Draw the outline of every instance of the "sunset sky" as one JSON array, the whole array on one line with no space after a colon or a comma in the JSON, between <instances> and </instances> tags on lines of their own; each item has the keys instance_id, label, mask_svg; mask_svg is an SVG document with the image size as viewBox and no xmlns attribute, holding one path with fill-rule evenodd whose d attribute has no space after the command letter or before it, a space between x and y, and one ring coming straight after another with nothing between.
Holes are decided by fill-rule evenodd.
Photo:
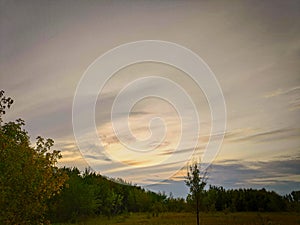
<instances>
[{"instance_id":1,"label":"sunset sky","mask_svg":"<svg viewBox=\"0 0 300 225\"><path fill-rule=\"evenodd\" d=\"M0 5L0 88L15 100L12 108L4 117L4 122L22 117L26 122L26 127L33 142L38 135L55 139L55 148L62 150L63 157L59 165L76 166L83 169L89 165L78 149L72 127L72 106L76 88L85 71L94 60L109 50L125 43L143 40L161 40L176 43L190 49L201 57L214 73L223 92L227 110L227 127L224 140L218 155L209 169L209 183L230 188L251 187L272 189L283 195L300 187L300 5L300 1L41 1L9 1L1 0ZM180 116L168 102L153 98L148 98L135 105L129 119L131 129L135 136L133 140L147 138L149 134L148 124L151 118L159 116L164 119L167 129L165 138L160 144L158 149L145 157L144 153L124 154L124 147L113 133L110 113L113 102L119 92L128 84L136 79L155 75L172 80L186 90L197 108L200 128L198 144L194 156L201 156L208 141L211 124L210 112L204 93L180 70L165 64L147 62L129 66L119 71L109 80L99 96L96 106L95 117L98 134L101 139L103 147L99 149L91 142L89 147L94 147L95 152L104 150L107 154L107 164L117 161L136 168L128 180L135 184L145 173L145 166L152 166L156 174L163 174L173 170L174 175L163 181L149 176L149 182L160 182L147 188L152 190L170 192L175 196L186 197L187 191L183 181L187 167L178 168L172 165L163 165L159 164L171 155L184 153L188 149L181 149L177 153L172 152L180 139L180 122L189 116L189 108ZM128 96L134 96L148 90L175 95L177 91L149 82L143 85L143 90L138 87L131 89ZM152 132L160 132L161 124L154 124ZM123 122L125 116L120 114L115 120ZM122 177L122 167L116 174ZM178 99L181 105L185 103L183 99ZM190 121L191 127L196 121Z\"/></svg>"}]
</instances>

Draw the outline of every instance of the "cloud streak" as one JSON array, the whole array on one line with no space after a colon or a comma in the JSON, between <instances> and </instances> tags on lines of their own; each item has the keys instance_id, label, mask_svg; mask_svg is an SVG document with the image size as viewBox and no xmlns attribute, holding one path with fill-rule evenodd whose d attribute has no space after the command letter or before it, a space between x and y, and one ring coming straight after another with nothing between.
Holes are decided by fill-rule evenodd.
<instances>
[{"instance_id":1,"label":"cloud streak","mask_svg":"<svg viewBox=\"0 0 300 225\"><path fill-rule=\"evenodd\" d=\"M226 141L236 142L251 141L259 142L270 141L277 139L298 138L300 135L300 128L283 128L281 129L275 129L271 130L263 131L252 129L244 129L242 130L240 129L228 132L225 136Z\"/></svg>"},{"instance_id":2,"label":"cloud streak","mask_svg":"<svg viewBox=\"0 0 300 225\"><path fill-rule=\"evenodd\" d=\"M300 156L295 158L287 158L282 160L262 161L253 162L245 161L228 160L212 164L208 170L208 183L211 185L222 186L226 188L266 188L270 190L274 190L281 194L286 194L298 189L300 185L300 177L299 173L300 169ZM157 191L161 189L171 192L177 196L187 196L188 190L185 186L183 181L186 175L186 167L181 170L171 179L149 187L149 188ZM173 189L174 186L182 187L178 189Z\"/></svg>"}]
</instances>

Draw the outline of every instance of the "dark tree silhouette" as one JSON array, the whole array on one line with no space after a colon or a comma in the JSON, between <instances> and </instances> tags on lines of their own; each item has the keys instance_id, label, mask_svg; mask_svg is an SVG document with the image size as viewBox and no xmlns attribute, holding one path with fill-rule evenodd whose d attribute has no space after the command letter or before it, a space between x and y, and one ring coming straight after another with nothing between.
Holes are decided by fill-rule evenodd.
<instances>
[{"instance_id":1,"label":"dark tree silhouette","mask_svg":"<svg viewBox=\"0 0 300 225\"><path fill-rule=\"evenodd\" d=\"M189 166L186 179L185 182L188 187L189 187L190 191L190 193L188 197L189 198L195 203L196 214L197 220L197 225L201 224L200 223L200 203L202 195L204 191L204 189L207 183L207 172L201 173L201 172L197 163L192 164L194 165Z\"/></svg>"}]
</instances>

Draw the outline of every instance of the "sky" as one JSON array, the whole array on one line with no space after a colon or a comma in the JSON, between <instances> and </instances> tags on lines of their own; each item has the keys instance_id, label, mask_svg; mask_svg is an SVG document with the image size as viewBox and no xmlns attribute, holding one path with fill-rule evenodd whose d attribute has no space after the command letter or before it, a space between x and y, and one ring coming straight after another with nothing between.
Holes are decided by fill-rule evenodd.
<instances>
[{"instance_id":1,"label":"sky","mask_svg":"<svg viewBox=\"0 0 300 225\"><path fill-rule=\"evenodd\" d=\"M226 188L265 188L284 194L300 188L300 42L300 1L109 1L10 1L0 0L0 88L15 100L11 110L3 118L7 121L23 118L33 143L38 135L54 139L56 149L60 149L63 157L60 161L60 166L76 166L82 169L90 166L101 174L125 178L133 183L143 184L152 190L170 192L175 196L186 197L188 189L183 182L187 167L195 157L200 159L205 151L210 135L213 121L206 95L185 72L173 66L155 62L142 62L124 67L112 75L101 91L91 93L88 87L85 93L86 98L79 109L79 113L86 111L92 94L99 94L95 106L95 118L97 133L103 146L87 141L83 149L78 146L73 132L72 117L72 108L77 86L90 65L100 56L119 45L144 40L159 40L175 43L189 49L201 57L214 74L222 90L226 106L227 117L223 143L208 170L209 184L222 186ZM122 111L111 117L115 99L119 96L122 90L129 90L119 103L119 108L126 109L128 101L147 92L159 95L177 96L177 88L167 88L162 80L140 80L152 76L168 79L185 91L194 105L190 105L185 98L177 97L174 106L161 98L150 96L134 104L129 117ZM116 122L124 142L140 149L134 152L119 139L112 126ZM197 145L193 146L193 127L199 126ZM199 121L191 120L192 106L199 112ZM176 104L183 106L184 110L179 113L176 109ZM131 133L130 138L125 131L129 125ZM170 156L178 161L166 163ZM107 76L99 71L99 78ZM82 117L82 123L89 119ZM186 122L185 130L180 128ZM164 120L151 120L158 117Z\"/></svg>"}]
</instances>

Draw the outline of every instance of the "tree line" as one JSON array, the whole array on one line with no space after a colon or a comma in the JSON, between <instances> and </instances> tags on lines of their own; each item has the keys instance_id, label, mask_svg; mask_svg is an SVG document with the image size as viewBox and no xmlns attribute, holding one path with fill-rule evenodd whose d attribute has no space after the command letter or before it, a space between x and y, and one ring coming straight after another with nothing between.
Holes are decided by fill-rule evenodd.
<instances>
[{"instance_id":1,"label":"tree line","mask_svg":"<svg viewBox=\"0 0 300 225\"><path fill-rule=\"evenodd\" d=\"M155 216L164 211L180 211L184 209L186 203L183 198L180 199L168 197L163 193L157 193L143 189L142 187L131 185L121 180L115 180L109 179L99 174L86 170L83 174L76 168L61 168L68 175L69 179L65 182L64 187L59 195L57 195L50 200L48 204L49 211L48 214L48 218L55 222L60 222L69 221L73 222L81 218L99 215L110 217L123 213L136 212L148 212Z\"/></svg>"},{"instance_id":2,"label":"tree line","mask_svg":"<svg viewBox=\"0 0 300 225\"><path fill-rule=\"evenodd\" d=\"M168 197L165 193L156 193L134 185L129 184L121 180L115 181L96 173L86 170L83 174L76 168L62 168L69 178L64 185L62 192L49 201L49 209L48 218L56 222L71 221L75 221L80 218L96 215L104 215L110 217L119 214L133 212L147 212L153 216L157 216L163 212L191 212L196 209L195 202L189 194L187 199L181 198L174 198L171 193ZM227 190L222 187L212 186L210 185L208 189L203 191L200 196L199 207L200 211L205 212L213 212L217 211L232 212L240 212L255 211L266 212L289 211L300 211L300 191L294 191L287 195L282 196L273 191L268 191L264 188L259 190L253 189L231 189Z\"/></svg>"},{"instance_id":3,"label":"tree line","mask_svg":"<svg viewBox=\"0 0 300 225\"><path fill-rule=\"evenodd\" d=\"M195 202L189 194L187 199L181 198L174 198L171 193L168 197L165 193L156 193L142 188L138 186L132 185L120 180L116 182L101 175L87 170L82 174L77 168L61 168L70 177L66 182L60 194L56 196L49 201L49 212L48 217L54 221L75 221L79 218L97 215L104 215L110 217L119 214L133 212L148 212L151 216L156 216L163 212L191 212L196 209ZM222 187L212 186L210 185L208 189L203 191L200 195L199 207L200 211L209 212L221 211L228 212L238 212L255 211L266 212L289 211L300 211L300 191L294 191L287 195L282 196L273 191L251 189L231 189L227 190Z\"/></svg>"},{"instance_id":4,"label":"tree line","mask_svg":"<svg viewBox=\"0 0 300 225\"><path fill-rule=\"evenodd\" d=\"M3 123L2 116L13 103L12 99L4 95L4 91L0 91L0 224L50 224L50 222L75 222L80 219L87 217L101 215L109 217L124 213L139 212L146 212L153 216L157 216L163 212L190 212L196 210L198 215L200 211L233 211L300 211L300 191L294 191L285 196L281 196L273 191L248 189L227 190L222 187L210 186L205 190L206 180L199 176L199 171L196 164L194 173L188 173L186 183L190 188L190 193L187 198L174 198L170 193L169 197L164 193L156 193L126 182L120 179L113 180L87 169L83 172L76 168L57 168L57 162L61 157L60 151L52 150L54 142L50 139L38 137L34 146L30 142L30 137L24 128L25 122L21 119L14 121Z\"/></svg>"},{"instance_id":5,"label":"tree line","mask_svg":"<svg viewBox=\"0 0 300 225\"><path fill-rule=\"evenodd\" d=\"M203 196L201 202L201 209L204 211L217 211L240 212L247 212L254 211L267 212L290 211L300 211L300 191L292 191L289 195L282 196L273 191L268 191L264 188L260 189L260 190L248 188L240 189L231 189L227 190L222 187L210 186L208 190L204 191Z\"/></svg>"}]
</instances>

